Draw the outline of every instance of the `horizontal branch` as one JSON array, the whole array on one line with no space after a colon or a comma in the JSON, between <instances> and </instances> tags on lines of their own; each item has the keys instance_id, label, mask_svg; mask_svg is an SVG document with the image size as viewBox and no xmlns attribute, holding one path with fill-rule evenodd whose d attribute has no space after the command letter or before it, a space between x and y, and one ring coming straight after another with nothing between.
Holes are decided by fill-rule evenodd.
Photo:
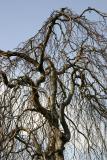
<instances>
[{"instance_id":1,"label":"horizontal branch","mask_svg":"<svg viewBox=\"0 0 107 160\"><path fill-rule=\"evenodd\" d=\"M5 51L0 50L0 57L4 56L8 58L14 56L16 56L23 59L28 62L32 64L36 67L40 66L39 65L39 63L35 60L30 57L24 53L15 52L9 51L5 52Z\"/></svg>"}]
</instances>

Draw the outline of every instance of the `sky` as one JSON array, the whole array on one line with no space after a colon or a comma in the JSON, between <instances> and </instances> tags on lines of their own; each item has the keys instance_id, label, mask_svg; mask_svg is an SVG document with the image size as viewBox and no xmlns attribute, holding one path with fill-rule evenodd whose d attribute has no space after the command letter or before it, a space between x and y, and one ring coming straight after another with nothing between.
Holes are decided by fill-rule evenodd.
<instances>
[{"instance_id":1,"label":"sky","mask_svg":"<svg viewBox=\"0 0 107 160\"><path fill-rule=\"evenodd\" d=\"M80 13L85 9L89 7L92 7L100 10L104 12L107 12L107 0L0 0L0 50L12 50L16 48L20 43L25 41L36 34L43 24L54 10L59 9L63 7L67 7L71 9L77 13Z\"/></svg>"}]
</instances>

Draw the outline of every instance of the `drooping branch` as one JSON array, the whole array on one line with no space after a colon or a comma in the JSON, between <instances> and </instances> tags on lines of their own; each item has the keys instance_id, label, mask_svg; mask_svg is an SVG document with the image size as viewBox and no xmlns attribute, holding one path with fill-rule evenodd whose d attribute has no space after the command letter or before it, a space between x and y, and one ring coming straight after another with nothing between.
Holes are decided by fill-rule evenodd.
<instances>
[{"instance_id":1,"label":"drooping branch","mask_svg":"<svg viewBox=\"0 0 107 160\"><path fill-rule=\"evenodd\" d=\"M10 83L8 80L7 76L1 69L0 73L2 76L4 84L8 87L11 88L15 87L15 85Z\"/></svg>"}]
</instances>

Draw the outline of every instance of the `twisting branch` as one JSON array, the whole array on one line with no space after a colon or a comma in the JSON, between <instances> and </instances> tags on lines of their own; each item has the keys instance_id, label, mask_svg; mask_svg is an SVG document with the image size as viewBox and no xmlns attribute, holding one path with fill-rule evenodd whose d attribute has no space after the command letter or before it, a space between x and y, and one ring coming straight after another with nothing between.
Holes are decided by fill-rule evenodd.
<instances>
[{"instance_id":1,"label":"twisting branch","mask_svg":"<svg viewBox=\"0 0 107 160\"><path fill-rule=\"evenodd\" d=\"M75 87L75 78L76 74L75 76L76 72L76 70L75 68L71 75L71 81L70 88L70 92L66 100L61 104L60 109L60 119L62 126L64 130L65 141L67 141L67 143L70 139L70 131L68 127L68 125L66 121L64 116L65 108L68 104L69 105L72 99L74 93Z\"/></svg>"}]
</instances>

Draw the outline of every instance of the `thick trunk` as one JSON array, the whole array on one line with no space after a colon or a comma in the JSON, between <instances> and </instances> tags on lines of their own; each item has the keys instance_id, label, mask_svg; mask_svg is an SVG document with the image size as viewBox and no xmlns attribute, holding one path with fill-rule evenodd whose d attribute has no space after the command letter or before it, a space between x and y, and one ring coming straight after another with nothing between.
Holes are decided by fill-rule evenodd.
<instances>
[{"instance_id":1,"label":"thick trunk","mask_svg":"<svg viewBox=\"0 0 107 160\"><path fill-rule=\"evenodd\" d=\"M48 149L46 150L48 150L46 154L47 154L48 158L46 159L53 160L64 160L63 149L64 151L64 144L65 144L62 138L62 133L59 129L55 128L53 128L52 131L49 136L49 140Z\"/></svg>"},{"instance_id":2,"label":"thick trunk","mask_svg":"<svg viewBox=\"0 0 107 160\"><path fill-rule=\"evenodd\" d=\"M65 142L64 144L62 137L62 132L60 130L56 129L55 134L56 141L55 144L55 149L56 153L55 156L55 160L64 160L63 149L64 151L64 146Z\"/></svg>"}]
</instances>

